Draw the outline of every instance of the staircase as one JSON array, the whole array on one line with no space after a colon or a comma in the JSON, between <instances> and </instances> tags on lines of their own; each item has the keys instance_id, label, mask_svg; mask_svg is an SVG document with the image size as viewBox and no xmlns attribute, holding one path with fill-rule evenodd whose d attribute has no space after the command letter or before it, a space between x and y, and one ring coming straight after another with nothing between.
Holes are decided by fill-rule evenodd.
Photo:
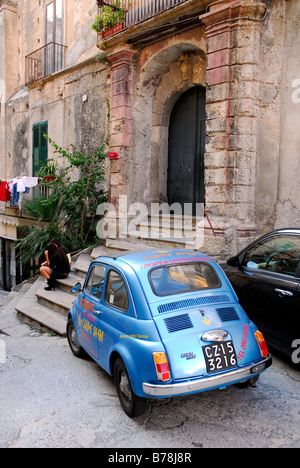
<instances>
[{"instance_id":1,"label":"staircase","mask_svg":"<svg viewBox=\"0 0 300 468\"><path fill-rule=\"evenodd\" d=\"M32 285L19 301L15 307L19 318L24 322L45 332L53 332L60 336L66 336L66 325L68 313L71 308L76 295L71 293L72 287L79 281L83 284L87 271L92 260L102 255L118 254L125 251L140 249L161 248L196 248L194 239L189 238L189 232L186 227L184 238L176 233L176 220L173 219L171 225L168 218L168 224L163 223L165 219L161 218L156 220L152 220L151 224L147 221L145 225L140 226L141 230L139 239L131 238L126 237L126 240L114 239L107 239L106 244L92 250L86 250L72 258L72 266L70 274L66 279L57 281L58 287L53 291L45 291L46 281L40 274ZM169 226L172 231L170 236ZM196 228L193 225L191 231ZM164 235L167 229L167 236ZM152 230L150 234L150 225Z\"/></svg>"},{"instance_id":2,"label":"staircase","mask_svg":"<svg viewBox=\"0 0 300 468\"><path fill-rule=\"evenodd\" d=\"M68 278L61 280L57 280L58 286L55 290L47 291L44 289L47 285L46 280L39 274L29 289L15 306L19 319L24 322L45 332L53 332L57 335L64 337L66 336L66 326L68 313L71 308L76 295L71 293L72 287L79 281L83 284L87 271L92 260L102 255L123 252L121 251L133 250L137 248L136 242L130 243L119 241L109 241L107 246L101 246L93 250L86 250L72 259L72 267ZM139 245L140 248L149 248L149 246L143 246Z\"/></svg>"},{"instance_id":3,"label":"staircase","mask_svg":"<svg viewBox=\"0 0 300 468\"><path fill-rule=\"evenodd\" d=\"M22 321L43 331L53 332L60 336L66 336L66 328L67 316L76 295L71 293L72 287L79 281L83 284L84 279L88 270L91 260L93 259L91 251L85 251L72 260L72 266L70 274L66 279L57 281L58 287L53 291L47 291L44 289L47 285L45 278L39 275L33 284L24 296L20 300L15 307L19 317Z\"/></svg>"}]
</instances>

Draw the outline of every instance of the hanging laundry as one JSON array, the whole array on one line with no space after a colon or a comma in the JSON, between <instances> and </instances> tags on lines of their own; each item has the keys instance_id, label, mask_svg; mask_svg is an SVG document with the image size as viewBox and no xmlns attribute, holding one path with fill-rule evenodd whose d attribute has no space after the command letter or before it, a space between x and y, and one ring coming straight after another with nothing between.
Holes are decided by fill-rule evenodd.
<instances>
[{"instance_id":1,"label":"hanging laundry","mask_svg":"<svg viewBox=\"0 0 300 468\"><path fill-rule=\"evenodd\" d=\"M41 179L38 177L24 176L22 177L14 177L13 179L5 180L4 179L0 180L0 201L6 202L10 202L11 206L18 207L21 209L23 194L29 193L30 188L34 187L38 185Z\"/></svg>"},{"instance_id":2,"label":"hanging laundry","mask_svg":"<svg viewBox=\"0 0 300 468\"><path fill-rule=\"evenodd\" d=\"M39 182L39 178L37 177L29 177L25 176L24 178L23 176L23 180L25 187L31 188L37 186Z\"/></svg>"},{"instance_id":3,"label":"hanging laundry","mask_svg":"<svg viewBox=\"0 0 300 468\"><path fill-rule=\"evenodd\" d=\"M10 202L11 198L11 192L10 185L11 184L7 183L6 197L6 201L9 202Z\"/></svg>"},{"instance_id":4,"label":"hanging laundry","mask_svg":"<svg viewBox=\"0 0 300 468\"><path fill-rule=\"evenodd\" d=\"M24 193L25 190L25 186L24 182L22 178L18 178L17 181L17 192L22 193Z\"/></svg>"},{"instance_id":5,"label":"hanging laundry","mask_svg":"<svg viewBox=\"0 0 300 468\"><path fill-rule=\"evenodd\" d=\"M1 181L0 190L0 201L4 201L4 202L6 201L7 191L8 184L6 184L8 183L4 180Z\"/></svg>"},{"instance_id":6,"label":"hanging laundry","mask_svg":"<svg viewBox=\"0 0 300 468\"><path fill-rule=\"evenodd\" d=\"M17 183L13 183L12 189L12 193L11 202L12 206L18 206L19 197L19 193L17 191Z\"/></svg>"}]
</instances>

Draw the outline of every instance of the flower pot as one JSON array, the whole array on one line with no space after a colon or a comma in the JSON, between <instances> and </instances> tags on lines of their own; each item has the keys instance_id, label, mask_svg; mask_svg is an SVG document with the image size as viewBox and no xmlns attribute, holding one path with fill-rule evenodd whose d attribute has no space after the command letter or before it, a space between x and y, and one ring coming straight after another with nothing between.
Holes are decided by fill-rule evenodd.
<instances>
[{"instance_id":1,"label":"flower pot","mask_svg":"<svg viewBox=\"0 0 300 468\"><path fill-rule=\"evenodd\" d=\"M124 29L124 23L120 23L110 28L105 31L102 32L102 38L105 38L110 36L118 32L119 32Z\"/></svg>"},{"instance_id":2,"label":"flower pot","mask_svg":"<svg viewBox=\"0 0 300 468\"><path fill-rule=\"evenodd\" d=\"M52 182L55 178L55 176L45 176L44 178L45 182Z\"/></svg>"}]
</instances>

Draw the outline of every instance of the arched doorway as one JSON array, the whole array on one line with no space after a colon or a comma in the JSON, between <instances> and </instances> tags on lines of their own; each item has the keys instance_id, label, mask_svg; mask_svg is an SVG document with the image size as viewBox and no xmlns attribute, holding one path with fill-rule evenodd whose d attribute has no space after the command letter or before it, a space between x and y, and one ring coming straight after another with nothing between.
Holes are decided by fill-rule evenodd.
<instances>
[{"instance_id":1,"label":"arched doorway","mask_svg":"<svg viewBox=\"0 0 300 468\"><path fill-rule=\"evenodd\" d=\"M169 134L168 169L168 177L167 192L169 205L176 203L180 203L184 208L184 203L189 203L193 205L192 214L196 215L196 203L204 203L205 188L204 183L204 163L205 141L205 124L206 116L205 112L206 96L206 89L202 86L195 86L183 93L174 106L170 117Z\"/></svg>"}]
</instances>

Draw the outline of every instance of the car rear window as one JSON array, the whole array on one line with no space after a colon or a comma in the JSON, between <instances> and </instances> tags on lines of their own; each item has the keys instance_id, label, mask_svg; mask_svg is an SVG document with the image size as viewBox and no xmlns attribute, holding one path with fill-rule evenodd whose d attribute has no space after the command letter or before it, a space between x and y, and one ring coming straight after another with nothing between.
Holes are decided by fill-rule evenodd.
<instances>
[{"instance_id":1,"label":"car rear window","mask_svg":"<svg viewBox=\"0 0 300 468\"><path fill-rule=\"evenodd\" d=\"M149 280L154 293L159 296L165 296L185 292L209 289L214 289L220 287L221 285L219 278L213 268L208 264L201 262L189 263L189 264L160 267L154 269L149 272Z\"/></svg>"}]
</instances>

